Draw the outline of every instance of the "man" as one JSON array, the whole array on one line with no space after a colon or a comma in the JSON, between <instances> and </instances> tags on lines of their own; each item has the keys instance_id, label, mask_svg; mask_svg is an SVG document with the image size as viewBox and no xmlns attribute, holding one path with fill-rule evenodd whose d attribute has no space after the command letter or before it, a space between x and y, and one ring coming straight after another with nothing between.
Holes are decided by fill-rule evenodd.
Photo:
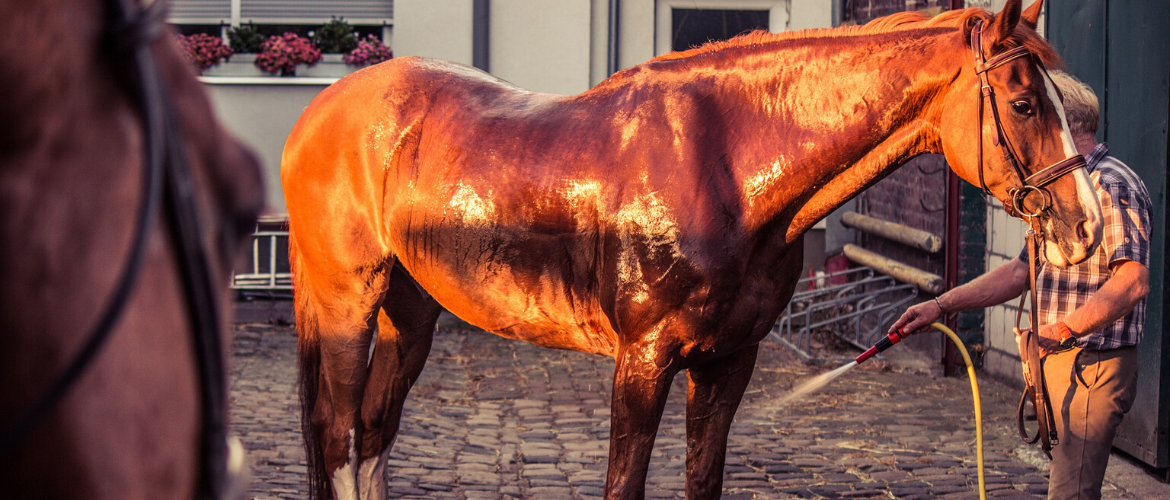
<instances>
[{"instance_id":1,"label":"man","mask_svg":"<svg viewBox=\"0 0 1170 500\"><path fill-rule=\"evenodd\" d=\"M1134 400L1137 366L1136 344L1141 341L1148 289L1150 199L1142 180L1123 163L1105 155L1108 146L1094 142L1098 119L1098 101L1090 88L1065 73L1054 71L1050 74L1062 94L1068 123L1079 153L1085 155L1102 208L1105 224L1102 243L1090 260L1065 269L1038 262L1037 283L1040 345L1044 372L1058 432L1059 444L1053 447L1048 499L1100 498L1102 483L1116 429ZM909 308L890 328L916 334L944 314L996 305L1019 295L1028 284L1027 250L1018 258L940 296Z\"/></svg>"}]
</instances>

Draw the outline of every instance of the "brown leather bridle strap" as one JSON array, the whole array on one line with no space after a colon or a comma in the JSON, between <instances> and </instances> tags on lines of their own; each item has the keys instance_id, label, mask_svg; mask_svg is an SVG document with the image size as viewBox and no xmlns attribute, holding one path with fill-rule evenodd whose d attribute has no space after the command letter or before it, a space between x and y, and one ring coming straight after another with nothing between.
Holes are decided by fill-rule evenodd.
<instances>
[{"instance_id":1,"label":"brown leather bridle strap","mask_svg":"<svg viewBox=\"0 0 1170 500\"><path fill-rule=\"evenodd\" d=\"M984 74L988 71L1017 58L1032 55L1024 46L1019 46L999 54L984 62L976 62L975 71L980 74ZM978 58L983 59L982 48L980 45Z\"/></svg>"},{"instance_id":2,"label":"brown leather bridle strap","mask_svg":"<svg viewBox=\"0 0 1170 500\"><path fill-rule=\"evenodd\" d=\"M1038 299L1036 281L1036 264L1039 248L1038 233L1030 229L1027 235L1026 242L1029 258L1029 286L1021 295L1016 317L1016 333L1022 337L1020 353L1025 383L1026 384L1017 409L1017 427L1020 438L1026 443L1033 444L1039 441L1045 454L1052 458L1051 451L1053 446L1059 444L1058 435L1052 405L1048 393L1039 351L1039 326ZM1025 424L1025 414L1026 402L1031 402L1036 414L1038 428L1034 436L1028 434ZM1020 324L1025 298L1030 293L1032 298L1029 317L1030 324L1028 329L1021 329ZM1035 226L1035 220L1028 221Z\"/></svg>"},{"instance_id":3,"label":"brown leather bridle strap","mask_svg":"<svg viewBox=\"0 0 1170 500\"><path fill-rule=\"evenodd\" d=\"M995 97L995 93L988 80L988 72L1011 61L1031 54L1025 47L1020 46L1009 49L986 60L982 43L983 21L979 19L972 28L970 41L974 59L974 68L980 82L980 100L978 112L977 142L978 146L978 176L981 188L985 193L991 194L985 180L984 154L982 137L985 109L990 107L995 130L992 143L1003 150L1005 158L1015 172L1019 184L1008 188L1008 193L1012 198L1011 203L1004 204L1011 214L1018 217L1026 216L1037 217L1042 216L1051 206L1051 194L1042 188L1064 175L1085 165L1085 160L1080 155L1076 155L1029 175L1022 169L1019 155L1004 130ZM1035 210L1026 211L1024 200L1034 192L1040 193L1041 201Z\"/></svg>"},{"instance_id":4,"label":"brown leather bridle strap","mask_svg":"<svg viewBox=\"0 0 1170 500\"><path fill-rule=\"evenodd\" d=\"M1064 175L1078 168L1086 167L1087 163L1084 157L1080 155L1075 155L1067 159L1034 173L1023 180L1026 185L1033 186L1039 188L1047 185Z\"/></svg>"}]
</instances>

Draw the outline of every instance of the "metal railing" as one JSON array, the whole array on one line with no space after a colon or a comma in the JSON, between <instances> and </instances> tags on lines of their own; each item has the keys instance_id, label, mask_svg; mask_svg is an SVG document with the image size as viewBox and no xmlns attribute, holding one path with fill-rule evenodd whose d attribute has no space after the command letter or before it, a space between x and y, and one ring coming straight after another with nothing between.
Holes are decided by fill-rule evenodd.
<instances>
[{"instance_id":1,"label":"metal railing","mask_svg":"<svg viewBox=\"0 0 1170 500\"><path fill-rule=\"evenodd\" d=\"M813 353L814 335L828 334L861 349L866 349L884 334L883 327L893 320L900 308L916 297L919 290L914 285L898 283L894 278L878 274L871 268L861 267L827 275L805 278L798 281L797 289L781 317L773 327L770 337L794 351L806 362L826 361Z\"/></svg>"},{"instance_id":2,"label":"metal railing","mask_svg":"<svg viewBox=\"0 0 1170 500\"><path fill-rule=\"evenodd\" d=\"M256 292L271 294L276 293L291 292L292 286L291 273L288 266L288 232L284 227L284 219L268 219L261 220L252 236L251 250L248 261L242 267L234 270L230 287L243 293Z\"/></svg>"}]
</instances>

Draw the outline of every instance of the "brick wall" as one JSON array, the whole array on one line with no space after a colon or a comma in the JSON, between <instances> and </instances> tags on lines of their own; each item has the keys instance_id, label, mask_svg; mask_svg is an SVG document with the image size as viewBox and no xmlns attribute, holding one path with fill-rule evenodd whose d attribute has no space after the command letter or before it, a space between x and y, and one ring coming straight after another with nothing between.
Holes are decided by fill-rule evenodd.
<instances>
[{"instance_id":1,"label":"brick wall","mask_svg":"<svg viewBox=\"0 0 1170 500\"><path fill-rule=\"evenodd\" d=\"M948 168L942 155L919 155L867 190L862 195L861 212L876 218L901 224L932 233L940 237L945 237L946 175ZM861 246L884 256L941 276L945 273L945 256L943 252L931 254L876 236L862 233L859 237Z\"/></svg>"},{"instance_id":2,"label":"brick wall","mask_svg":"<svg viewBox=\"0 0 1170 500\"><path fill-rule=\"evenodd\" d=\"M915 158L861 194L858 211L874 217L926 231L946 239L946 187L949 168L941 155L922 155ZM960 196L959 284L969 281L986 271L985 253L987 241L987 204L980 189L963 183ZM945 250L934 255L876 236L859 233L858 239L861 246L884 256L941 276L945 276L946 258ZM959 315L956 331L968 346L976 363L981 362L985 332L985 311L967 311ZM915 341L910 347L935 359L941 359L944 341L932 336L922 336L910 339ZM933 297L920 291L919 300L927 300Z\"/></svg>"}]
</instances>

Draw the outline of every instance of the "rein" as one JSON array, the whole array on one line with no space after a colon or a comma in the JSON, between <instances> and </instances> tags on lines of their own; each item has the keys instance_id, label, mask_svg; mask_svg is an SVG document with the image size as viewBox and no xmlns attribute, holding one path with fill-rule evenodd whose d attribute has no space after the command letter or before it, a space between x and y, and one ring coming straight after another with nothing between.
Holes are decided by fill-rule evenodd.
<instances>
[{"instance_id":1,"label":"rein","mask_svg":"<svg viewBox=\"0 0 1170 500\"><path fill-rule=\"evenodd\" d=\"M43 394L11 424L0 433L0 458L8 458L39 422L43 421L88 369L109 338L117 321L125 310L142 270L147 245L160 208L165 211L170 235L175 243L193 335L200 386L201 421L199 498L213 499L224 498L233 482L235 471L243 457L237 441L229 443L226 424L226 390L216 289L207 254L203 246L194 190L179 127L173 115L172 103L162 81L151 46L163 30L167 9L166 0L155 0L140 8L129 6L130 0L109 0L107 5L112 23L106 42L116 53L116 60L128 60L125 69L133 83L134 99L138 105L145 136L141 207L135 220L133 242L125 265L110 300L79 351Z\"/></svg>"},{"instance_id":2,"label":"rein","mask_svg":"<svg viewBox=\"0 0 1170 500\"><path fill-rule=\"evenodd\" d=\"M1008 188L1011 204L1005 204L1005 208L1014 215L1025 219L1029 227L1026 240L1029 258L1029 286L1021 295L1016 321L1016 333L1021 336L1020 352L1026 386L1018 406L1017 419L1018 432L1023 441L1031 445L1039 441L1043 450L1051 459L1051 448L1059 443L1055 421L1039 354L1038 313L1036 283L1036 263L1043 232L1039 219L1045 216L1052 205L1052 195L1045 187L1061 177L1079 168L1088 166L1082 155L1075 155L1028 175L1022 169L1018 153L1004 130L993 90L988 79L988 72L1011 61L1031 54L1023 45L1010 49L987 59L984 54L982 40L983 20L976 22L971 33L971 45L974 56L975 71L980 80L980 99L978 119L978 172L980 185L985 194L991 194L986 184L984 170L983 131L985 111L989 104L995 126L994 145L1001 148L1017 179L1018 185ZM1026 401L1031 403L1037 416L1038 428L1035 436L1030 436L1025 428L1024 415ZM1030 329L1019 329L1024 302L1029 293L1032 298L1030 313ZM1033 194L1039 194L1040 202L1036 208L1030 210L1025 202Z\"/></svg>"}]
</instances>

